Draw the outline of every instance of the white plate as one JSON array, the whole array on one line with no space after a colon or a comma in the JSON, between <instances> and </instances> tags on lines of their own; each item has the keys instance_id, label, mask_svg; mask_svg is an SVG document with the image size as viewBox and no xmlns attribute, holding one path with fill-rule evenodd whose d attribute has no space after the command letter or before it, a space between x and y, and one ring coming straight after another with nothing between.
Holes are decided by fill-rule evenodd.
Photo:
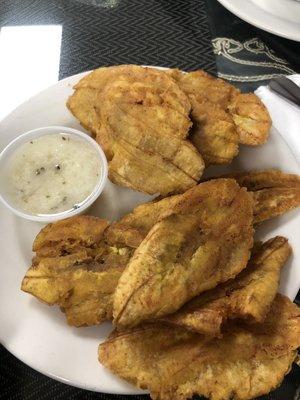
<instances>
[{"instance_id":1,"label":"white plate","mask_svg":"<svg viewBox=\"0 0 300 400\"><path fill-rule=\"evenodd\" d=\"M72 385L92 390L110 393L133 394L141 392L110 374L97 362L97 347L111 329L111 325L107 323L99 327L81 328L72 328L67 326L64 316L57 307L50 307L39 302L31 296L20 291L21 281L30 263L32 242L42 225L17 218L0 204L1 237L0 246L1 262L0 297L0 340L5 347L18 358L33 368L47 375ZM37 95L20 106L0 123L0 149L19 134L34 128L51 125L63 125L83 130L77 121L68 111L65 106L66 99L72 92L72 85L85 74L80 74L61 81ZM233 169L247 168L251 169L277 167L286 171L300 173L300 169L286 144L279 134L273 130L269 142L264 146L257 148L242 148L240 155L233 164ZM286 235L294 248L294 258L285 269L282 279L281 290L293 299L300 285L300 263L300 247L297 241L300 236L300 211L293 211L287 215L265 224L258 234L262 239L279 234ZM128 212L137 204L149 199L149 197L127 189L118 187L109 183L95 206L89 212L93 214L113 220ZM217 168L220 173L222 168Z\"/></svg>"},{"instance_id":2,"label":"white plate","mask_svg":"<svg viewBox=\"0 0 300 400\"><path fill-rule=\"evenodd\" d=\"M293 40L300 41L300 2L296 0L218 0L223 6L236 15L247 22L255 26L274 34Z\"/></svg>"}]
</instances>

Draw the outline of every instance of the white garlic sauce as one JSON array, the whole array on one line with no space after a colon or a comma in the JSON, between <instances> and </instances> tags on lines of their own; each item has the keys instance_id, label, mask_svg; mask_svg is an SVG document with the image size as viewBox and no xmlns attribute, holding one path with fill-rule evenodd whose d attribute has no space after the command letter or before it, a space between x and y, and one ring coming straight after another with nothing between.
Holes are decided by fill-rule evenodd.
<instances>
[{"instance_id":1,"label":"white garlic sauce","mask_svg":"<svg viewBox=\"0 0 300 400\"><path fill-rule=\"evenodd\" d=\"M98 182L101 171L101 164L96 150L86 142L67 134L49 134L30 141L24 144L12 155L9 170L9 188L10 196L16 206L31 214L54 214L76 208L90 195Z\"/></svg>"}]
</instances>

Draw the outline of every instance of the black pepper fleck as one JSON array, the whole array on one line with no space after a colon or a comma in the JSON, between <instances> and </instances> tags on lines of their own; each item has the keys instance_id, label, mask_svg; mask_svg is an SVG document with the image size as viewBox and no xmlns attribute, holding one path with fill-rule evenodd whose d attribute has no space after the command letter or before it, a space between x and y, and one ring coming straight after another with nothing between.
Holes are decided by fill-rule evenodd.
<instances>
[{"instance_id":1,"label":"black pepper fleck","mask_svg":"<svg viewBox=\"0 0 300 400\"><path fill-rule=\"evenodd\" d=\"M46 198L50 198L51 196L50 195L46 195Z\"/></svg>"},{"instance_id":2,"label":"black pepper fleck","mask_svg":"<svg viewBox=\"0 0 300 400\"><path fill-rule=\"evenodd\" d=\"M31 144L33 144L33 141L30 141Z\"/></svg>"},{"instance_id":3,"label":"black pepper fleck","mask_svg":"<svg viewBox=\"0 0 300 400\"><path fill-rule=\"evenodd\" d=\"M55 167L56 170L60 170L61 168L59 164L56 164Z\"/></svg>"},{"instance_id":4,"label":"black pepper fleck","mask_svg":"<svg viewBox=\"0 0 300 400\"><path fill-rule=\"evenodd\" d=\"M76 204L73 206L73 209L78 209L80 206Z\"/></svg>"},{"instance_id":5,"label":"black pepper fleck","mask_svg":"<svg viewBox=\"0 0 300 400\"><path fill-rule=\"evenodd\" d=\"M62 136L62 140L64 140L65 142L66 138Z\"/></svg>"},{"instance_id":6,"label":"black pepper fleck","mask_svg":"<svg viewBox=\"0 0 300 400\"><path fill-rule=\"evenodd\" d=\"M36 176L37 175L41 175L40 174L45 171L45 168L43 167L39 168L35 171Z\"/></svg>"},{"instance_id":7,"label":"black pepper fleck","mask_svg":"<svg viewBox=\"0 0 300 400\"><path fill-rule=\"evenodd\" d=\"M66 181L63 181L62 184L65 185L66 183Z\"/></svg>"}]
</instances>

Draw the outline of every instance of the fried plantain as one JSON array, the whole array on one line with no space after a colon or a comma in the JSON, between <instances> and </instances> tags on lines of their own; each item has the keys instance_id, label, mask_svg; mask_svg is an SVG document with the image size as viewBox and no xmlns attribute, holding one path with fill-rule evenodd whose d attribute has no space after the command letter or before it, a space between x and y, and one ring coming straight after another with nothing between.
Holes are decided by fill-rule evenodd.
<instances>
[{"instance_id":1,"label":"fried plantain","mask_svg":"<svg viewBox=\"0 0 300 400\"><path fill-rule=\"evenodd\" d=\"M254 218L254 223L260 223L271 218L281 215L300 206L300 178L298 175L285 173L281 171L273 169L268 170L242 172L228 174L222 177L233 178L242 186L246 187L249 191L253 192L253 196L255 201Z\"/></svg>"},{"instance_id":2,"label":"fried plantain","mask_svg":"<svg viewBox=\"0 0 300 400\"><path fill-rule=\"evenodd\" d=\"M178 70L171 70L166 73L173 78L188 97L192 106L192 110L191 114L194 125L191 137L192 141L201 154L204 160L206 165L215 164L227 164L231 163L232 159L237 156L239 149L238 143L250 145L258 145L267 142L269 132L271 125L271 120L268 111L259 98L254 93L243 94L235 87L221 79L212 76L200 70L187 73L182 73Z\"/></svg>"},{"instance_id":3,"label":"fried plantain","mask_svg":"<svg viewBox=\"0 0 300 400\"><path fill-rule=\"evenodd\" d=\"M47 304L60 306L66 314L69 325L82 326L99 324L104 321L112 319L112 297L120 275L127 264L132 253L132 249L125 247L109 246L105 240L105 230L109 224L99 218L87 216L78 216L47 225L37 236L33 248L37 253L22 282L21 289L31 294Z\"/></svg>"},{"instance_id":4,"label":"fried plantain","mask_svg":"<svg viewBox=\"0 0 300 400\"><path fill-rule=\"evenodd\" d=\"M267 316L263 323L250 325L236 324L229 324L222 339L213 339L176 327L172 327L157 323L143 326L120 332L114 331L105 342L99 345L99 361L114 373L141 388L149 390L153 400L182 400L192 398L193 395L202 395L212 400L249 400L268 393L279 385L290 370L292 364L297 354L297 349L300 345L300 309L284 296L278 294L275 299Z\"/></svg>"},{"instance_id":5,"label":"fried plantain","mask_svg":"<svg viewBox=\"0 0 300 400\"><path fill-rule=\"evenodd\" d=\"M262 244L256 246L246 268L232 280L218 286L217 287L194 298L175 314L161 318L162 321L204 334L214 336L221 336L221 326L229 319L243 318L249 322L262 322L264 319L274 299L278 289L281 270L291 253L291 249L286 238L278 236Z\"/></svg>"},{"instance_id":6,"label":"fried plantain","mask_svg":"<svg viewBox=\"0 0 300 400\"><path fill-rule=\"evenodd\" d=\"M181 195L175 203L171 214L155 224L141 243L119 280L114 297L114 322L120 327L136 325L145 320L160 317L176 311L187 301L204 291L214 287L218 284L236 276L246 265L249 258L253 240L252 218L253 204L252 197L233 180L220 179L203 183Z\"/></svg>"},{"instance_id":7,"label":"fried plantain","mask_svg":"<svg viewBox=\"0 0 300 400\"><path fill-rule=\"evenodd\" d=\"M69 98L67 105L71 112L77 117L84 127L93 133L99 143L103 148L109 160L109 176L113 182L145 193L166 195L170 193L180 193L195 185L200 178L204 167L202 158L194 146L186 139L192 123L189 118L190 104L187 97L170 77L158 70L131 65L124 65L115 67L99 68L80 80L75 87L75 93Z\"/></svg>"}]
</instances>

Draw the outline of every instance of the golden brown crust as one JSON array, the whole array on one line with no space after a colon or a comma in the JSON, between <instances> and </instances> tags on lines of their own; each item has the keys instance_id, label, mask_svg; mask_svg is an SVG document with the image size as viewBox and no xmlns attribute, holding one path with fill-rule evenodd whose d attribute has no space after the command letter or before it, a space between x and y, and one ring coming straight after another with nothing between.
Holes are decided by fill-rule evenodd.
<instances>
[{"instance_id":1,"label":"golden brown crust","mask_svg":"<svg viewBox=\"0 0 300 400\"><path fill-rule=\"evenodd\" d=\"M112 244L125 245L130 247L137 248L153 226L159 221L171 213L175 205L179 200L181 195L175 195L161 199L156 199L147 203L142 204L138 206L130 213L126 215L118 221L111 224L106 232L106 236L108 243Z\"/></svg>"},{"instance_id":2,"label":"golden brown crust","mask_svg":"<svg viewBox=\"0 0 300 400\"><path fill-rule=\"evenodd\" d=\"M37 257L59 256L62 252L71 253L79 249L87 247L94 247L103 237L104 230L110 225L107 221L91 216L84 215L69 218L46 225L39 233L36 237L33 244L33 249L36 253Z\"/></svg>"},{"instance_id":3,"label":"golden brown crust","mask_svg":"<svg viewBox=\"0 0 300 400\"><path fill-rule=\"evenodd\" d=\"M213 164L229 164L238 153L238 147L239 137L233 119L226 109L234 93L239 91L231 85L220 79L217 79L201 70L184 74L177 71L176 73L169 73L176 81L181 89L187 94L192 106L192 117L194 124L193 130L191 136L192 141L202 156L206 165Z\"/></svg>"},{"instance_id":4,"label":"golden brown crust","mask_svg":"<svg viewBox=\"0 0 300 400\"><path fill-rule=\"evenodd\" d=\"M185 191L191 187L196 185L201 175L204 165L195 149L188 146L188 141L180 150L178 146L173 155L180 158L182 152L188 151L184 160L184 164L188 159L190 163L185 165L196 166L197 171L201 171L195 179L172 162L171 163L161 155L151 152L147 152L120 140L119 142L114 144L115 155L110 163L109 174L109 178L113 183L140 191L145 193L167 195L171 193L180 193ZM166 140L162 146L168 146Z\"/></svg>"},{"instance_id":5,"label":"golden brown crust","mask_svg":"<svg viewBox=\"0 0 300 400\"><path fill-rule=\"evenodd\" d=\"M119 281L114 297L114 322L120 327L136 325L142 321L162 316L176 311L187 301L198 294L213 287L235 276L245 267L250 255L249 251L253 243L252 215L253 207L252 197L233 180L225 180L221 179L203 183L181 195L175 203L171 214L155 224L138 248Z\"/></svg>"},{"instance_id":6,"label":"golden brown crust","mask_svg":"<svg viewBox=\"0 0 300 400\"><path fill-rule=\"evenodd\" d=\"M300 176L294 174L286 173L282 171L274 169L266 169L268 170L247 171L232 173L221 176L223 177L234 178L241 186L245 187L250 191L254 192L259 190L271 188L292 188L300 185Z\"/></svg>"},{"instance_id":7,"label":"golden brown crust","mask_svg":"<svg viewBox=\"0 0 300 400\"><path fill-rule=\"evenodd\" d=\"M278 170L274 170L252 171L228 174L222 177L234 178L241 186L246 187L249 191L253 192L253 196L255 201L254 216L254 222L259 223L283 214L291 210L300 206L300 176L293 174L289 174Z\"/></svg>"},{"instance_id":8,"label":"golden brown crust","mask_svg":"<svg viewBox=\"0 0 300 400\"><path fill-rule=\"evenodd\" d=\"M178 82L180 87L188 96L192 95L202 100L210 102L213 104L218 105L223 109L225 109L234 96L239 93L239 90L232 85L223 80L219 78L216 78L202 70L198 70L187 73L182 73L178 74L178 69L175 75L171 73L172 78Z\"/></svg>"},{"instance_id":9,"label":"golden brown crust","mask_svg":"<svg viewBox=\"0 0 300 400\"><path fill-rule=\"evenodd\" d=\"M112 295L123 269L127 263L129 258L129 253L122 255L111 253L104 254L100 251L96 258L91 257L87 252L82 251L77 253L62 257L46 258L42 258L39 263L31 267L27 272L22 282L22 290L33 295L42 301L50 305L57 305L61 307L65 313L69 325L76 326L86 326L99 324L112 318Z\"/></svg>"},{"instance_id":10,"label":"golden brown crust","mask_svg":"<svg viewBox=\"0 0 300 400\"><path fill-rule=\"evenodd\" d=\"M278 170L265 170L263 171L252 171L237 173L232 173L222 176L224 178L233 178L238 182L240 186L246 187L248 191L252 192L255 199L254 214L254 218L256 223L275 217L284 213L300 205L300 177L293 174L287 174ZM131 247L136 248L146 236L155 223L159 221L168 214L178 200L180 195L174 195L162 199L158 198L153 201L140 205L127 215L111 225L108 229L106 234L109 242L113 244L117 243Z\"/></svg>"},{"instance_id":11,"label":"golden brown crust","mask_svg":"<svg viewBox=\"0 0 300 400\"><path fill-rule=\"evenodd\" d=\"M266 394L278 386L290 369L300 343L300 309L284 296L277 295L272 305L269 313L264 323L247 326L233 324L229 326L222 339L213 339L177 328L158 324L146 325L130 330L122 332L113 332L107 340L99 346L99 361L114 373L141 388L149 390L152 398L159 400L182 400L190 398L195 394L202 395L212 400L247 400Z\"/></svg>"},{"instance_id":12,"label":"golden brown crust","mask_svg":"<svg viewBox=\"0 0 300 400\"><path fill-rule=\"evenodd\" d=\"M21 290L31 294L47 304L60 306L66 314L68 325L83 326L99 324L112 318L112 296L120 276L131 256L132 250L125 246L118 246L108 245L105 240L105 230L110 223L99 218L83 215L56 222L48 225L38 234L34 244L36 255L22 282Z\"/></svg>"},{"instance_id":13,"label":"golden brown crust","mask_svg":"<svg viewBox=\"0 0 300 400\"><path fill-rule=\"evenodd\" d=\"M286 238L277 236L261 245L257 246L245 270L244 270L232 280L194 298L175 314L161 318L162 321L204 334L214 336L220 336L222 325L229 319L243 318L250 322L262 322L264 319L274 299L278 289L281 270L291 253L291 249Z\"/></svg>"},{"instance_id":14,"label":"golden brown crust","mask_svg":"<svg viewBox=\"0 0 300 400\"><path fill-rule=\"evenodd\" d=\"M232 159L237 156L239 150L238 145L239 137L237 133L235 125L230 115L219 106L205 101L196 101L193 97L191 101L193 108L193 113L195 124L191 134L191 140L200 152L206 164L206 165L215 164L227 164L231 163Z\"/></svg>"},{"instance_id":15,"label":"golden brown crust","mask_svg":"<svg viewBox=\"0 0 300 400\"><path fill-rule=\"evenodd\" d=\"M272 122L269 114L266 108L260 99L253 93L242 94L240 93L235 96L228 106L229 113L231 114L239 135L239 143L255 146L258 145L263 144L267 141Z\"/></svg>"},{"instance_id":16,"label":"golden brown crust","mask_svg":"<svg viewBox=\"0 0 300 400\"><path fill-rule=\"evenodd\" d=\"M69 276L74 264L78 262L82 257L90 263L97 258L106 257L107 261L102 267L100 274L99 270L93 276L102 275L98 282L100 293L103 271L107 274L107 266L119 266L123 269L133 252L156 224L180 209L185 203L185 199L189 198L190 191L183 195L177 195L140 205L131 213L109 226L108 222L95 217L83 216L72 218L52 224L47 225L37 236L34 245L36 256L33 261L34 272L45 280L34 279L31 275L31 282L25 280L27 287L23 285L23 289L28 291L37 297L42 298L47 302L48 294L44 293L42 297L40 292L44 290L42 286L50 282L53 293L57 290L55 286L65 285L58 278L60 267L65 261L61 260L73 260L73 264L69 261L68 268ZM255 221L259 222L274 216L300 204L299 185L300 179L297 175L287 174L275 170L248 172L230 175L242 185L253 191L253 195L257 201L254 209ZM215 313L209 313L202 322L207 324L207 330L219 329L220 323ZM105 317L111 318L111 310L113 287L105 301L111 305ZM45 267L43 263L46 258L51 260L46 262L47 265L52 265L53 273L47 276L44 272ZM122 270L113 270L111 283L117 284L116 274L120 275ZM91 324L91 317L86 321L81 317L81 323ZM63 297L68 291L59 289ZM57 304L61 305L62 300L58 299ZM75 283L80 286L80 278ZM74 259L67 257L71 255L75 255ZM85 272L81 276L83 282L84 280ZM95 321L100 319L95 314ZM280 193L287 197L279 197ZM198 189L191 189L191 193ZM291 200L294 195L294 204ZM286 198L289 202L284 202Z\"/></svg>"},{"instance_id":17,"label":"golden brown crust","mask_svg":"<svg viewBox=\"0 0 300 400\"><path fill-rule=\"evenodd\" d=\"M229 164L238 153L238 144L258 145L266 142L271 125L271 120L267 109L256 95L252 93L242 94L235 87L221 79L216 78L200 70L187 73L181 73L177 70L166 71L178 84L179 86L188 96L192 106L192 117L194 124L191 139L202 156L206 165L213 164Z\"/></svg>"},{"instance_id":18,"label":"golden brown crust","mask_svg":"<svg viewBox=\"0 0 300 400\"><path fill-rule=\"evenodd\" d=\"M72 113L78 118L83 125L95 135L96 139L103 148L109 160L109 177L115 183L151 194L159 193L163 195L182 192L195 185L200 178L204 167L203 160L194 146L186 139L191 123L189 118L190 106L189 100L174 81L164 73L158 70L131 65L114 67L99 68L82 79L75 87L75 92L69 99L67 105Z\"/></svg>"},{"instance_id":19,"label":"golden brown crust","mask_svg":"<svg viewBox=\"0 0 300 400\"><path fill-rule=\"evenodd\" d=\"M256 223L260 223L272 218L282 215L300 206L300 186L293 188L286 188L264 189L254 192L255 207L254 222Z\"/></svg>"},{"instance_id":20,"label":"golden brown crust","mask_svg":"<svg viewBox=\"0 0 300 400\"><path fill-rule=\"evenodd\" d=\"M212 164L229 164L238 153L238 143L257 145L266 142L271 124L270 116L262 102L253 94L241 94L239 90L221 79L215 78L201 70L185 73L178 70L171 70L164 72L149 68L145 68L134 65L122 65L115 67L99 68L85 77L74 87L75 91L68 101L67 106L84 127L92 133L103 148L109 160L109 176L114 183L150 194L159 193L164 196L173 193L181 193L195 185L202 175L204 164L199 152L207 165ZM195 147L186 139L191 127L189 116L190 110L194 125L189 138Z\"/></svg>"}]
</instances>

